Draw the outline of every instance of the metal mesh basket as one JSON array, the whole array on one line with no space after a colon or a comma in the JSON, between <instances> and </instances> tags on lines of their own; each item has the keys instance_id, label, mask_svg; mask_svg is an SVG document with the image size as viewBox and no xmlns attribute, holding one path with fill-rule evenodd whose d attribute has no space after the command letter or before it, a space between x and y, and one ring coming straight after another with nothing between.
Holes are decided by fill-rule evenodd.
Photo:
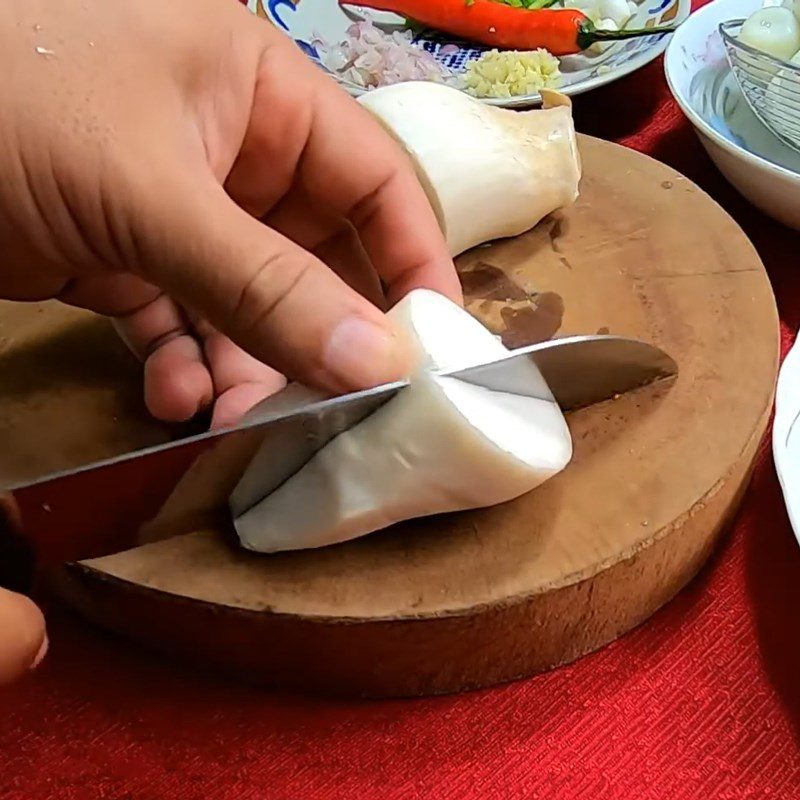
<instances>
[{"instance_id":1,"label":"metal mesh basket","mask_svg":"<svg viewBox=\"0 0 800 800\"><path fill-rule=\"evenodd\" d=\"M737 82L748 104L755 114L774 135L791 147L800 151L800 67L766 54L736 39L745 20L733 20L721 24L719 28L725 47L728 61Z\"/></svg>"}]
</instances>

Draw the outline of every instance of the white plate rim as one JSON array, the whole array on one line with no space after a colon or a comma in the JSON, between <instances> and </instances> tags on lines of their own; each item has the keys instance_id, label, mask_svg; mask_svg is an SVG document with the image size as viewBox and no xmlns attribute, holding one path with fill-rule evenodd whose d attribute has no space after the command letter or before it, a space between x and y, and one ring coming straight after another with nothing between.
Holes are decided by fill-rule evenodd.
<instances>
[{"instance_id":1,"label":"white plate rim","mask_svg":"<svg viewBox=\"0 0 800 800\"><path fill-rule=\"evenodd\" d=\"M554 87L561 93L568 96L577 96L617 81L648 65L664 53L675 33L669 34L653 34L654 42L620 66L610 68L608 72L604 72L563 87ZM540 105L542 101L539 93L509 98L479 98L484 104L506 108L522 108ZM677 0L677 11L673 21L681 24L686 21L691 14L691 0ZM337 81L342 88L354 97L359 97L369 91ZM274 26L291 40L291 32L280 25ZM272 23L271 13L266 7L263 12Z\"/></svg>"},{"instance_id":2,"label":"white plate rim","mask_svg":"<svg viewBox=\"0 0 800 800\"><path fill-rule=\"evenodd\" d=\"M788 516L796 538L800 543L800 492L792 493L791 488L800 486L800 475L792 467L788 458L789 440L795 424L800 424L800 339L798 337L784 360L780 370L777 383L772 438L772 448L773 460Z\"/></svg>"},{"instance_id":3,"label":"white plate rim","mask_svg":"<svg viewBox=\"0 0 800 800\"><path fill-rule=\"evenodd\" d=\"M601 87L625 77L638 70L643 68L663 54L667 48L671 34L664 34L648 48L623 65L606 73L599 74L591 78L563 87L555 87L558 92L567 96L577 96ZM512 98L477 98L487 105L510 108L540 105L542 101L539 93ZM369 91L341 84L351 96L358 97Z\"/></svg>"}]
</instances>

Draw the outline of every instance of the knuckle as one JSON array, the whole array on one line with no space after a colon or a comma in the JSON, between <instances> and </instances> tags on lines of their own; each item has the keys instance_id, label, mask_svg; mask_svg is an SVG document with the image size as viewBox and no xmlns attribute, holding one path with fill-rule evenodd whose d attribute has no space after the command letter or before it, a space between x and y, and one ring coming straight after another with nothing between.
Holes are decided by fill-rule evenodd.
<instances>
[{"instance_id":1,"label":"knuckle","mask_svg":"<svg viewBox=\"0 0 800 800\"><path fill-rule=\"evenodd\" d=\"M276 326L275 320L281 315L288 301L294 297L302 281L313 269L312 255L299 256L286 250L276 250L261 260L248 277L237 297L232 314L235 325L250 340L263 337L273 332Z\"/></svg>"},{"instance_id":2,"label":"knuckle","mask_svg":"<svg viewBox=\"0 0 800 800\"><path fill-rule=\"evenodd\" d=\"M380 211L384 203L384 199L396 180L399 174L398 170L392 170L380 179L373 189L358 199L347 212L346 217L357 230L362 230L368 226Z\"/></svg>"}]
</instances>

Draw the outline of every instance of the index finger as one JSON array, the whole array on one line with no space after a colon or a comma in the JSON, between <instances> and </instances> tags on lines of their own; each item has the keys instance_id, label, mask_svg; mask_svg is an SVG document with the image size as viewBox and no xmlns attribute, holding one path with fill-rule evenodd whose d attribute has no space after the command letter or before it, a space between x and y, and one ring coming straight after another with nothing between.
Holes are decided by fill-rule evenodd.
<instances>
[{"instance_id":1,"label":"index finger","mask_svg":"<svg viewBox=\"0 0 800 800\"><path fill-rule=\"evenodd\" d=\"M300 165L300 178L308 192L316 195L323 203L336 209L354 225L375 268L386 284L390 301L395 301L414 288L428 288L439 292L460 303L462 294L454 264L433 210L416 176L410 159L372 117L327 78L320 76L332 85L320 91L309 138Z\"/></svg>"},{"instance_id":2,"label":"index finger","mask_svg":"<svg viewBox=\"0 0 800 800\"><path fill-rule=\"evenodd\" d=\"M296 64L295 75L302 74L302 80L293 80L292 85L297 92L296 99L310 109L311 118L306 140L297 165L297 180L311 199L339 213L353 224L374 267L386 285L390 303L415 288L427 288L441 293L460 303L462 294L457 274L444 237L428 199L416 176L411 160L375 119L332 80L316 68L294 47ZM280 62L281 74L286 75L286 65L279 59L264 59L261 69L268 73ZM286 82L279 75L261 74L259 78L260 87L275 86L275 81ZM259 92L255 98L254 116L259 116Z\"/></svg>"}]
</instances>

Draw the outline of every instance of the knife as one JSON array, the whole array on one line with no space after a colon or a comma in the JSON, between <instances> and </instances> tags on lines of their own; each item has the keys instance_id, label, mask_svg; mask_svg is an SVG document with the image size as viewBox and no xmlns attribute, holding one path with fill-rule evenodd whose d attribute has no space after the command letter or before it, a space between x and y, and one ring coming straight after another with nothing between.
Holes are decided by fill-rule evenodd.
<instances>
[{"instance_id":1,"label":"knife","mask_svg":"<svg viewBox=\"0 0 800 800\"><path fill-rule=\"evenodd\" d=\"M80 532L93 546L61 548L60 554L69 559L94 555L100 540L114 538L108 526L135 521L127 513L122 521L113 510L131 506L136 484L167 474L159 488L162 503L193 463L211 447L219 447L235 437L249 442L255 457L246 463L230 497L230 510L235 517L292 476L333 438L356 425L404 390L410 381L405 380L338 397L311 402L291 391L292 386L259 404L239 425L157 445L8 486L17 498L35 497L37 504L48 511L49 540L78 533L76 523L61 522L57 512L69 505L75 513L76 504L82 502ZM673 359L658 347L635 339L599 335L566 337L519 348L494 361L465 369L437 371L438 375L462 380L491 390L542 397L542 386L532 386L529 361L535 364L557 403L567 413L676 375L679 370ZM139 523L149 518L150 509L143 509Z\"/></svg>"},{"instance_id":2,"label":"knife","mask_svg":"<svg viewBox=\"0 0 800 800\"><path fill-rule=\"evenodd\" d=\"M660 349L640 341L610 336L577 336L544 342L514 350L494 361L464 369L434 371L439 376L453 378L492 390L550 401L550 393L563 411L571 411L600 402L660 379L676 375L677 367L674 361ZM409 383L405 381L303 407L294 403L279 409L274 407L270 398L256 410L261 425L268 426L270 440L259 448L230 497L229 506L234 519L249 510L297 472L323 447L336 436L362 421L390 400ZM545 382L533 380L529 362L534 362ZM270 416L270 422L266 422L259 410ZM275 405L282 403L277 394Z\"/></svg>"},{"instance_id":3,"label":"knife","mask_svg":"<svg viewBox=\"0 0 800 800\"><path fill-rule=\"evenodd\" d=\"M519 348L494 361L463 369L435 371L436 375L459 379L491 390L531 396L530 372L521 368L522 362L530 360L537 366L557 403L565 413L592 405L677 374L678 368L673 359L658 347L638 340L606 335L565 337ZM147 458L166 452L194 449L198 444L220 440L245 431L278 438L296 446L298 455L290 454L291 465L283 469L283 480L287 479L334 437L356 425L391 399L411 382L407 379L374 388L314 402L293 399L290 391L282 391L262 402L240 424L153 446L4 487L12 492L35 486L41 487L78 474L89 476L132 460ZM280 449L281 460L288 455ZM293 466L296 460L303 460L298 467Z\"/></svg>"}]
</instances>

